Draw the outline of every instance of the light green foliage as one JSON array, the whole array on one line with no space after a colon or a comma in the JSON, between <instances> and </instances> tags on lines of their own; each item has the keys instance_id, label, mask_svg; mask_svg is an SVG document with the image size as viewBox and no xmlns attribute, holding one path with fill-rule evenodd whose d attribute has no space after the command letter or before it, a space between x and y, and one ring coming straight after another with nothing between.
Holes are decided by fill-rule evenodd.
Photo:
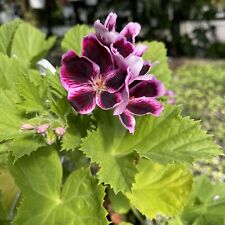
<instances>
[{"instance_id":1,"label":"light green foliage","mask_svg":"<svg viewBox=\"0 0 225 225\"><path fill-rule=\"evenodd\" d=\"M8 220L10 216L10 210L13 202L14 202L16 195L17 192L19 191L16 185L15 185L13 177L11 175L6 167L2 164L0 164L0 220Z\"/></svg>"},{"instance_id":2,"label":"light green foliage","mask_svg":"<svg viewBox=\"0 0 225 225\"><path fill-rule=\"evenodd\" d=\"M125 192L129 191L133 182L136 171L134 163L134 151L137 151L141 156L164 164L176 161L184 163L191 163L195 160L201 158L205 159L217 154L221 154L221 151L218 146L214 144L209 136L205 132L200 129L199 123L187 118L182 118L179 112L179 108L172 106L168 106L159 118L157 118L150 116L141 117L137 119L136 131L134 135L130 135L120 124L117 118L111 116L106 112L101 113L100 118L103 122L99 125L97 131L89 132L87 138L83 139L83 143L81 146L81 150L94 162L98 163L101 168L98 174L101 181L107 184L110 184L116 193L119 191ZM112 176L107 175L112 173Z\"/></svg>"},{"instance_id":3,"label":"light green foliage","mask_svg":"<svg viewBox=\"0 0 225 225\"><path fill-rule=\"evenodd\" d=\"M10 168L11 172L14 177L17 184L23 194L23 200L13 223L13 225L29 224L30 225L70 225L74 224L79 225L107 225L106 212L102 205L104 196L104 191L102 187L98 186L96 179L90 176L90 173L88 169L81 169L71 174L67 179L62 189L62 168L59 157L54 150L48 148L44 148L37 152L33 152L30 157L26 156L16 161L16 164L10 163Z\"/></svg>"},{"instance_id":4,"label":"light green foliage","mask_svg":"<svg viewBox=\"0 0 225 225\"><path fill-rule=\"evenodd\" d=\"M114 192L112 189L109 189L108 193L108 197L111 204L111 206L113 210L113 211L118 213L123 214L127 213L130 210L131 206L130 208L130 203L126 196L120 192L116 194Z\"/></svg>"},{"instance_id":5,"label":"light green foliage","mask_svg":"<svg viewBox=\"0 0 225 225\"><path fill-rule=\"evenodd\" d=\"M10 22L6 24L5 24L0 27L0 52L1 52L7 55L10 55L11 51L11 46L14 36L15 33L18 27L21 23L23 21L17 20L15 20Z\"/></svg>"},{"instance_id":6,"label":"light green foliage","mask_svg":"<svg viewBox=\"0 0 225 225\"><path fill-rule=\"evenodd\" d=\"M17 98L16 94L14 92L10 91L6 91L0 90L0 100L1 98L0 105L0 142L6 140L11 139L17 135L19 131L20 126L22 121L21 120L21 111L18 110L15 103L16 103L15 99Z\"/></svg>"},{"instance_id":7,"label":"light green foliage","mask_svg":"<svg viewBox=\"0 0 225 225\"><path fill-rule=\"evenodd\" d=\"M127 222L123 222L118 225L132 225L132 224Z\"/></svg>"},{"instance_id":8,"label":"light green foliage","mask_svg":"<svg viewBox=\"0 0 225 225\"><path fill-rule=\"evenodd\" d=\"M201 119L202 127L208 131L215 136L214 137L218 144L225 148L225 131L224 127L225 115L225 100L224 102L225 94L224 90L225 80L225 63L209 63L211 62L203 63L199 62L183 66L176 71L176 75L172 83L172 88L175 92L177 96L177 102L182 104L184 109L184 114L189 115L193 118L197 119Z\"/></svg>"},{"instance_id":9,"label":"light green foliage","mask_svg":"<svg viewBox=\"0 0 225 225\"><path fill-rule=\"evenodd\" d=\"M87 130L91 130L92 118L89 116L76 115L76 118L73 114L69 114L67 118L67 122L68 126L67 131L63 137L62 140L62 150L67 150L67 151L76 149L80 146L81 142L81 138L82 138L86 137L87 133Z\"/></svg>"},{"instance_id":10,"label":"light green foliage","mask_svg":"<svg viewBox=\"0 0 225 225\"><path fill-rule=\"evenodd\" d=\"M16 136L11 142L7 143L8 145L8 150L12 152L12 153L15 158L14 157L15 162L16 160L24 155L30 155L31 152L35 151L39 148L48 144L46 142L43 137L43 136L35 134L34 132L22 132Z\"/></svg>"},{"instance_id":11,"label":"light green foliage","mask_svg":"<svg viewBox=\"0 0 225 225\"><path fill-rule=\"evenodd\" d=\"M46 40L46 35L36 28L27 23L20 20L15 20L4 25L0 27L0 52L1 52L9 56L17 58L20 61L25 65L33 65L47 53L53 46L55 42L55 37L50 38Z\"/></svg>"},{"instance_id":12,"label":"light green foliage","mask_svg":"<svg viewBox=\"0 0 225 225\"><path fill-rule=\"evenodd\" d=\"M173 216L177 214L183 207L187 200L187 198L191 191L192 181L192 176L190 172L184 167L178 164L171 164L164 166L146 160L142 160L138 166L139 173L136 175L135 182L132 187L132 193L126 193L131 202L139 211L145 215L150 218L155 218L158 213L169 216Z\"/></svg>"},{"instance_id":13,"label":"light green foliage","mask_svg":"<svg viewBox=\"0 0 225 225\"><path fill-rule=\"evenodd\" d=\"M47 83L45 78L41 78L38 83L38 81L36 81L36 86L29 78L28 76L21 76L17 88L19 94L22 98L23 100L20 105L21 108L28 113L31 112L41 112L47 109L46 101L48 96L47 95L47 91L48 91L47 87ZM39 75L40 78L40 74L36 74ZM33 75L35 74L30 74Z\"/></svg>"},{"instance_id":14,"label":"light green foliage","mask_svg":"<svg viewBox=\"0 0 225 225\"><path fill-rule=\"evenodd\" d=\"M0 79L1 77L0 88L3 89L7 89L14 88L17 83L21 74L25 73L25 68L14 58L10 58L6 55L3 55L1 52L0 54Z\"/></svg>"},{"instance_id":15,"label":"light green foliage","mask_svg":"<svg viewBox=\"0 0 225 225\"><path fill-rule=\"evenodd\" d=\"M44 55L51 49L55 42L55 38L50 38L46 40L46 38L45 34L40 31L36 28L27 23L24 22L20 24L15 33L14 36L11 49L11 56L14 56L20 60L25 64L29 65L34 63L39 59L43 58Z\"/></svg>"},{"instance_id":16,"label":"light green foliage","mask_svg":"<svg viewBox=\"0 0 225 225\"><path fill-rule=\"evenodd\" d=\"M176 161L187 163L191 163L197 159L205 159L209 158L214 155L222 154L221 150L204 131L200 129L199 122L194 121L187 117L181 117L179 107L171 106L167 106L162 114L159 118L151 117L150 116L141 118L137 121L137 128L134 136L128 136L127 143L135 149L142 156L147 158L152 159L161 163L170 163Z\"/></svg>"},{"instance_id":17,"label":"light green foliage","mask_svg":"<svg viewBox=\"0 0 225 225\"><path fill-rule=\"evenodd\" d=\"M225 184L221 183L211 184L209 178L202 176L195 179L194 185L190 200L187 205L184 209L180 216L171 221L170 225L221 225L225 223Z\"/></svg>"},{"instance_id":18,"label":"light green foliage","mask_svg":"<svg viewBox=\"0 0 225 225\"><path fill-rule=\"evenodd\" d=\"M156 76L159 80L163 81L163 82L167 88L170 86L171 77L172 73L170 69L169 68L167 60L167 51L165 47L164 43L155 41L151 42L148 42L146 41L142 43L148 47L148 48L146 52L144 53L143 57L145 60L149 60L152 63L157 62L160 64L153 66L149 72L149 73Z\"/></svg>"},{"instance_id":19,"label":"light green foliage","mask_svg":"<svg viewBox=\"0 0 225 225\"><path fill-rule=\"evenodd\" d=\"M101 123L99 125L97 130L88 133L87 137L82 140L81 149L88 157L90 157L92 162L98 163L101 168L98 173L100 181L110 185L114 190L116 194L120 191L124 193L130 191L132 183L134 182L134 177L137 171L135 164L135 155L132 148L120 148L120 144L126 142L126 137L130 135L127 132L120 124L117 118L113 117L107 112L98 112L101 119Z\"/></svg>"},{"instance_id":20,"label":"light green foliage","mask_svg":"<svg viewBox=\"0 0 225 225\"><path fill-rule=\"evenodd\" d=\"M77 54L81 54L82 41L83 37L88 35L89 33L94 31L93 28L90 27L86 25L77 25L72 28L66 33L64 38L61 44L62 47L65 51L70 50L75 50Z\"/></svg>"}]
</instances>

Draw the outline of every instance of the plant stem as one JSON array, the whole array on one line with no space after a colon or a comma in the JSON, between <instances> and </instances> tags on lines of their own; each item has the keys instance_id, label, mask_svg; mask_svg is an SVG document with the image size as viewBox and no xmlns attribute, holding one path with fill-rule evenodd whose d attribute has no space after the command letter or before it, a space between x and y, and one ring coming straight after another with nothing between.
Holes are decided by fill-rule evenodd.
<instances>
[{"instance_id":1,"label":"plant stem","mask_svg":"<svg viewBox=\"0 0 225 225\"><path fill-rule=\"evenodd\" d=\"M146 224L144 219L143 219L141 215L141 214L137 211L138 210L133 207L131 207L131 209L135 216L141 223L141 224L145 225Z\"/></svg>"}]
</instances>

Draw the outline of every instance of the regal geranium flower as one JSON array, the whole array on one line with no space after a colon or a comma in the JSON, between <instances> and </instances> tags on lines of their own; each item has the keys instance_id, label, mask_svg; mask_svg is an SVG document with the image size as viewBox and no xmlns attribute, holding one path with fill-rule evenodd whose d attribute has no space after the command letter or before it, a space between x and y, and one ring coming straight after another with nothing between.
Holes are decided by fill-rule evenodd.
<instances>
[{"instance_id":1,"label":"regal geranium flower","mask_svg":"<svg viewBox=\"0 0 225 225\"><path fill-rule=\"evenodd\" d=\"M82 114L88 114L92 112L97 104L102 110L114 109L114 115L119 117L122 124L130 133L134 133L135 127L135 116L140 116L148 114L155 116L159 116L163 109L162 105L156 98L164 94L164 87L162 83L153 76L149 75L148 72L153 65L148 61L143 61L142 56L146 49L146 45L135 45L135 38L140 32L141 26L137 23L128 23L119 33L115 30L117 14L111 12L103 25L98 19L94 25L97 34L92 33L83 39L82 52L81 57L73 51L69 51L62 57L62 66L60 71L61 83L68 92L68 99L76 111Z\"/></svg>"},{"instance_id":2,"label":"regal geranium flower","mask_svg":"<svg viewBox=\"0 0 225 225\"><path fill-rule=\"evenodd\" d=\"M127 67L123 66L119 67L115 65L113 61L112 56L108 48L104 46L99 42L94 34L91 34L83 39L83 43L82 56L78 56L74 51L69 51L63 56L62 61L62 65L60 75L62 84L68 92L68 99L69 101L75 109L77 111L81 114L87 114L93 111L96 105L103 109L109 109L114 107L122 101L122 97L119 91L124 85L125 80L127 75Z\"/></svg>"},{"instance_id":3,"label":"regal geranium flower","mask_svg":"<svg viewBox=\"0 0 225 225\"><path fill-rule=\"evenodd\" d=\"M144 52L145 52L147 48L146 46L142 44L138 44L137 46L133 45L135 44L135 38L140 32L141 28L140 24L132 22L128 23L122 30L120 33L115 30L117 15L114 13L110 13L107 17L104 24L101 23L100 20L95 21L94 26L94 27L96 31L96 35L100 41L104 44L108 46L114 44L113 48L114 47L120 45L119 48L122 46L120 44L122 40L123 42L123 46L127 45L126 46L126 51L128 47L129 48L129 52L134 54L138 56L142 56ZM125 52L124 49L123 52Z\"/></svg>"},{"instance_id":4,"label":"regal geranium flower","mask_svg":"<svg viewBox=\"0 0 225 225\"><path fill-rule=\"evenodd\" d=\"M148 75L150 79L148 80L136 80L132 83L126 86L126 93L128 93L125 101L119 105L117 107L114 112L114 115L118 115L121 122L124 127L129 130L130 133L134 133L135 127L135 120L134 115L140 116L148 114L155 116L159 116L163 109L163 105L158 101L157 102L156 98L162 96L165 92L163 84L153 76Z\"/></svg>"}]
</instances>

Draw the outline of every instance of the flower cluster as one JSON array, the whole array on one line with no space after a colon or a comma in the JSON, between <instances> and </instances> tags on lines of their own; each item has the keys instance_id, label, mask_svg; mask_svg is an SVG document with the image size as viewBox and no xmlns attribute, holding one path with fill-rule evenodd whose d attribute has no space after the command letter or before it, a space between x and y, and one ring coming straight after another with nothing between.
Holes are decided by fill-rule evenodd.
<instances>
[{"instance_id":1,"label":"flower cluster","mask_svg":"<svg viewBox=\"0 0 225 225\"><path fill-rule=\"evenodd\" d=\"M141 28L139 24L131 22L126 25L119 34L115 29L117 15L111 12L103 25L98 19L94 24L95 33L91 33L83 39L81 56L71 50L64 54L62 58L62 64L60 72L61 81L63 86L68 92L68 100L76 111L82 114L88 114L92 112L97 104L102 110L114 109L114 115L118 116L122 124L130 133L134 133L135 125L135 120L134 115L141 116L141 115L150 114L158 117L164 108L156 98L164 94L164 85L152 75L147 74L151 67L151 62L142 60L142 54L146 51L147 47L141 44L135 46L135 38L139 33Z\"/></svg>"}]
</instances>

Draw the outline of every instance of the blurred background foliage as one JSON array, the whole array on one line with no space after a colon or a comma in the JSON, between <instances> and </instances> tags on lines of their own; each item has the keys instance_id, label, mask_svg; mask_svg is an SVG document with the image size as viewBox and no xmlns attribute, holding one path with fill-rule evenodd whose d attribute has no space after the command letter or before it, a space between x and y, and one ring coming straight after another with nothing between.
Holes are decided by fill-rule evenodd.
<instances>
[{"instance_id":1,"label":"blurred background foliage","mask_svg":"<svg viewBox=\"0 0 225 225\"><path fill-rule=\"evenodd\" d=\"M221 57L225 57L225 40L219 40L216 30L215 23L211 23L225 20L225 0L189 0L189 1L175 0L86 0L0 0L0 22L7 21L14 17L19 17L43 28L44 27L49 34L56 33L61 36L65 33L65 26L71 26L75 24L92 24L95 19L100 18L105 18L109 11L115 11L118 15L118 26L119 30L128 21L138 21L142 26L142 32L140 36L140 40L154 40L163 41L166 45L169 55L174 56L189 56L212 57L216 58ZM185 27L184 21L196 23L191 32L187 33L182 32L183 27ZM57 31L54 29L58 26Z\"/></svg>"}]
</instances>

